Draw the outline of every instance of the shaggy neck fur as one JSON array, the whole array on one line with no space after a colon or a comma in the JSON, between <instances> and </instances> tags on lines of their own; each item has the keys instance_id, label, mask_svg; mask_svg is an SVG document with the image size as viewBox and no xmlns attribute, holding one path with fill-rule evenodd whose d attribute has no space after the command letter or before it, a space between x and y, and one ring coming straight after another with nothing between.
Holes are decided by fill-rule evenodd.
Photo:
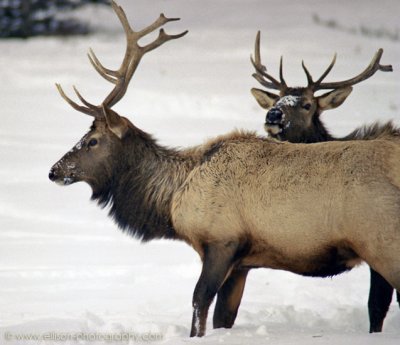
<instances>
[{"instance_id":1,"label":"shaggy neck fur","mask_svg":"<svg viewBox=\"0 0 400 345\"><path fill-rule=\"evenodd\" d=\"M348 135L342 138L338 140L367 140L382 139L386 139L390 138L391 139L400 138L400 128L396 126L390 121L384 124L378 123L374 123L370 125L365 125L356 129Z\"/></svg>"},{"instance_id":2,"label":"shaggy neck fur","mask_svg":"<svg viewBox=\"0 0 400 345\"><path fill-rule=\"evenodd\" d=\"M294 143L314 143L330 141L368 140L385 139L391 139L400 138L400 128L396 126L390 121L382 124L376 122L370 125L365 125L358 128L346 136L339 138L333 137L328 131L320 120L320 114L316 113L313 117L312 121L313 125L309 128L305 130L292 132L288 136L285 132L279 136L280 140L288 141Z\"/></svg>"},{"instance_id":3,"label":"shaggy neck fur","mask_svg":"<svg viewBox=\"0 0 400 345\"><path fill-rule=\"evenodd\" d=\"M178 152L161 147L147 134L133 127L128 135L124 138L123 149L114 169L112 178L106 183L102 189L93 193L92 199L97 200L101 207L110 206L109 214L123 231L144 241L159 238L178 238L172 225L170 211L170 205L173 194L183 182L194 163L189 157L185 157Z\"/></svg>"}]
</instances>

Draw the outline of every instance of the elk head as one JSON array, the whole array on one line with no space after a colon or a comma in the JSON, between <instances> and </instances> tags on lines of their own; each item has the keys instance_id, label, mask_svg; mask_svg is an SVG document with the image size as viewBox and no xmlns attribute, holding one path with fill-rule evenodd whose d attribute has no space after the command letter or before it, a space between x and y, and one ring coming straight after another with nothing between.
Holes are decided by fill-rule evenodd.
<instances>
[{"instance_id":1,"label":"elk head","mask_svg":"<svg viewBox=\"0 0 400 345\"><path fill-rule=\"evenodd\" d=\"M280 62L280 76L279 81L269 74L265 66L261 63L260 50L260 32L257 32L255 44L255 59L250 57L256 72L252 76L267 89L277 90L279 94L254 88L250 90L261 107L267 110L265 128L269 135L278 139L294 142L312 142L328 140L329 135L320 121L319 117L323 111L336 108L342 104L352 91L352 86L370 77L377 71L392 71L392 65L380 65L380 60L384 50L379 49L366 69L356 77L347 80L336 82L323 82L335 64L336 54L328 67L318 80L314 81L303 60L302 66L307 78L308 83L307 87L288 87L283 77L283 69L282 56ZM317 97L315 93L320 90L332 90Z\"/></svg>"},{"instance_id":2,"label":"elk head","mask_svg":"<svg viewBox=\"0 0 400 345\"><path fill-rule=\"evenodd\" d=\"M133 31L122 8L112 1L112 6L120 21L126 34L127 44L125 55L119 70L110 70L102 65L92 50L90 50L88 56L91 63L98 73L108 81L115 85L112 90L100 105L94 105L85 100L74 86L74 90L82 105L78 104L66 96L60 85L56 84L58 90L62 97L75 109L94 118L94 121L88 133L66 154L50 169L49 179L63 185L68 185L75 182L84 181L90 185L95 193L110 181L112 174L124 160L123 147L127 140L136 136L145 135L127 119L119 115L111 109L124 95L131 79L139 64L143 55L170 40L179 38L185 35L187 31L181 33L177 35L167 35L164 30L160 29L158 37L152 42L140 47L138 42L141 38L159 28L168 22L179 20L179 18L166 18L163 14L152 24L140 31Z\"/></svg>"}]
</instances>

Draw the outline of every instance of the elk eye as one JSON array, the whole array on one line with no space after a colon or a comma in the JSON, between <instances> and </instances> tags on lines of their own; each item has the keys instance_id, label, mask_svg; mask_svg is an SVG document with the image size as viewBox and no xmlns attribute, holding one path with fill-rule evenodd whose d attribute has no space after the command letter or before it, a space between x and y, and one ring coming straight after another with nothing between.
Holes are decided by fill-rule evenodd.
<instances>
[{"instance_id":1,"label":"elk eye","mask_svg":"<svg viewBox=\"0 0 400 345\"><path fill-rule=\"evenodd\" d=\"M307 104L302 105L302 109L303 108L306 110L310 110L311 108L311 104L309 103L305 103Z\"/></svg>"},{"instance_id":2,"label":"elk eye","mask_svg":"<svg viewBox=\"0 0 400 345\"><path fill-rule=\"evenodd\" d=\"M94 138L90 140L88 144L89 147L93 147L93 146L97 145L98 142L96 138L95 140Z\"/></svg>"}]
</instances>

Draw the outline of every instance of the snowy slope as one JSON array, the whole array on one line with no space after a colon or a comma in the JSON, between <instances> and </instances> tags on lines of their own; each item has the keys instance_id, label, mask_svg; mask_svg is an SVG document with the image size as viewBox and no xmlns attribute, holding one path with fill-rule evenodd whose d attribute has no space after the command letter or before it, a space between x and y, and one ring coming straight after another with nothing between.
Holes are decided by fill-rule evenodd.
<instances>
[{"instance_id":1,"label":"snowy slope","mask_svg":"<svg viewBox=\"0 0 400 345\"><path fill-rule=\"evenodd\" d=\"M305 278L281 271L255 270L250 274L236 324L231 330L213 330L209 322L207 336L201 339L188 339L191 316L191 295L200 271L200 261L193 250L181 243L158 241L144 245L120 232L105 213L89 201L90 189L82 183L61 189L47 179L48 170L88 129L92 120L72 110L57 94L53 83L59 82L69 91L74 83L90 101L100 102L110 88L92 69L85 56L89 47L93 48L105 65L115 67L120 63L124 47L124 38L113 12L102 8L82 12L99 31L94 35L77 38L40 38L24 41L12 40L0 41L1 118L0 133L0 344L33 343L3 338L21 333L39 334L49 332L128 332L163 334L163 344L199 343L204 344L398 344L400 340L400 311L393 300L382 334L368 335L367 301L369 286L369 273L366 265L333 279ZM120 0L135 27L140 28L154 20L160 12L182 18L181 22L169 24L169 32L190 31L185 38L169 43L145 57L126 96L115 108L118 112L127 116L139 127L155 135L161 143L170 146L185 146L200 143L206 138L228 131L236 127L257 130L261 134L264 115L248 91L256 85L249 59L257 29L262 30L263 59L272 73L277 74L279 57L284 55L286 81L294 85L304 85L306 81L301 65L302 58L316 77L327 67L335 51L339 55L330 80L347 79L363 70L379 47L384 48L383 63L392 63L396 72L388 74L379 73L356 87L344 105L323 115L333 134L342 135L365 122L392 119L400 125L400 41L366 36L316 24L312 18L315 13L325 20L334 20L337 26L356 29L364 25L374 31L399 32L398 16L400 4L397 0L339 0L335 1L229 0Z\"/></svg>"}]
</instances>

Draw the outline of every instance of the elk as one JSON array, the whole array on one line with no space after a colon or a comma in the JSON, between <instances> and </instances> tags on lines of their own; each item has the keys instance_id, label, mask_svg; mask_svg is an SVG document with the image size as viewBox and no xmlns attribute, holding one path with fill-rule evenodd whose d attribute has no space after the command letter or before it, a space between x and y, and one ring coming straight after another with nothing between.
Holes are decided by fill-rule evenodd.
<instances>
[{"instance_id":1,"label":"elk","mask_svg":"<svg viewBox=\"0 0 400 345\"><path fill-rule=\"evenodd\" d=\"M190 336L205 336L208 308L218 292L218 298L213 321L214 327L232 327L240 302L247 273L251 268L262 267L286 270L304 275L325 277L341 273L364 261L370 265L395 287L400 290L400 218L400 144L393 141L370 142L366 141L338 142L311 145L283 143L238 130L209 140L201 145L181 150L162 147L150 135L111 109L126 93L128 85L144 54L166 42L187 34L168 35L161 29L157 39L144 47L137 44L140 38L171 20L161 15L157 21L141 31L133 31L122 8L112 1L113 7L123 26L127 39L127 46L123 62L118 70L111 70L103 66L91 50L89 57L96 71L115 86L100 105L91 104L74 88L81 105L67 96L57 83L57 88L63 98L76 110L94 117L92 126L75 147L54 164L49 173L50 180L66 186L83 180L91 186L93 199L101 206L108 206L110 215L121 229L143 241L164 238L184 241L198 253L202 261L202 270L193 294L193 312Z\"/></svg>"},{"instance_id":2,"label":"elk","mask_svg":"<svg viewBox=\"0 0 400 345\"><path fill-rule=\"evenodd\" d=\"M275 139L297 143L313 143L329 141L370 140L386 138L390 140L400 135L400 130L390 122L383 124L376 123L371 125L358 128L343 138L337 138L332 136L321 121L320 116L324 110L332 109L341 105L352 91L352 86L371 77L377 71L389 72L393 70L391 65L381 65L380 60L383 53L382 49L378 50L370 63L364 71L355 77L348 80L328 83L324 81L336 62L336 54L328 67L318 80L314 81L303 60L302 64L308 83L307 87L288 87L283 77L282 56L280 62L279 81L269 74L265 66L261 63L260 44L260 31L256 35L254 55L256 59L250 58L255 69L253 76L261 85L268 89L276 90L279 94L253 88L251 92L261 107L267 110L264 128L268 134ZM382 331L383 322L390 305L393 293L393 288L381 275L371 268L370 292L368 305L370 322L370 333ZM319 96L314 94L320 90L332 90ZM400 305L400 293L397 291L397 299Z\"/></svg>"}]
</instances>

